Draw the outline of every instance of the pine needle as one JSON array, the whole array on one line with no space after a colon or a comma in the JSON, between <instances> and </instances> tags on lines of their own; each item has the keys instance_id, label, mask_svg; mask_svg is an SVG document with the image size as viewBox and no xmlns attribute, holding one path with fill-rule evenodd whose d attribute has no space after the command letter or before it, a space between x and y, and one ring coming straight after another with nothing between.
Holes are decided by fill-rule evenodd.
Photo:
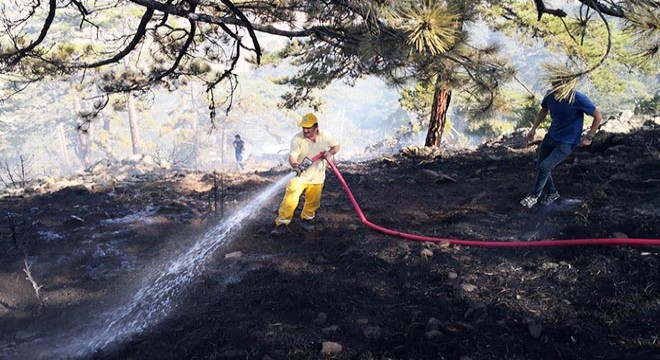
<instances>
[{"instance_id":1,"label":"pine needle","mask_svg":"<svg viewBox=\"0 0 660 360\"><path fill-rule=\"evenodd\" d=\"M460 14L443 5L442 3L434 1L427 0L419 4L407 3L400 5L396 12L395 20L399 23L400 28L407 32L408 36L407 43L412 46L419 52L429 51L433 56L448 51L459 38L460 33L459 26Z\"/></svg>"},{"instance_id":2,"label":"pine needle","mask_svg":"<svg viewBox=\"0 0 660 360\"><path fill-rule=\"evenodd\" d=\"M545 80L549 81L552 87L551 90L555 95L556 99L560 101L567 101L571 103L575 100L575 93L579 81L581 77L579 73L577 74L568 67L563 65L549 64L543 64L545 71Z\"/></svg>"}]
</instances>

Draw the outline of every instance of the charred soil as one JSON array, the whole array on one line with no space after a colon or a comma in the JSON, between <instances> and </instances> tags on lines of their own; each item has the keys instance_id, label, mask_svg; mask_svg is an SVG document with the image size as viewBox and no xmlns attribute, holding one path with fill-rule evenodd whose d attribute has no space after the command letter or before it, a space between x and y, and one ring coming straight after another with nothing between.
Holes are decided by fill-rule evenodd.
<instances>
[{"instance_id":1,"label":"charred soil","mask_svg":"<svg viewBox=\"0 0 660 360\"><path fill-rule=\"evenodd\" d=\"M649 246L587 246L486 248L411 241L377 232L362 224L335 174L329 173L314 230L303 230L296 216L288 234L269 235L282 190L256 212L207 263L177 301L178 306L163 320L121 342L82 356L86 359L486 359L660 359L660 248ZM652 124L631 134L600 134L593 146L578 150L552 173L562 196L556 204L524 209L518 204L533 183L536 147L522 147L502 141L485 144L479 150L425 157L414 151L360 163L336 163L369 221L390 229L432 237L508 242L553 239L609 238L660 238L660 128ZM226 176L219 189L222 209L215 208L214 182L209 174L198 174L196 186L190 186L191 174L179 174L148 181L117 182L101 187L68 187L52 193L13 195L0 199L2 245L0 303L0 354L11 354L23 344L39 341L40 329L62 328L83 318L107 298L114 296L139 268L158 265L163 256L182 250L253 196L285 174L284 170ZM27 259L40 290L40 300L23 272ZM139 224L117 221L150 208Z\"/></svg>"}]
</instances>

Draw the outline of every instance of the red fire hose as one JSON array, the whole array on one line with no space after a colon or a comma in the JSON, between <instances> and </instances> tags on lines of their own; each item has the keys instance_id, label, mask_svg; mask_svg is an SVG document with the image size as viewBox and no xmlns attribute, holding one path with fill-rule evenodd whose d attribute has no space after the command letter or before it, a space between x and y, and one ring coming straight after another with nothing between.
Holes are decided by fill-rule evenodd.
<instances>
[{"instance_id":1,"label":"red fire hose","mask_svg":"<svg viewBox=\"0 0 660 360\"><path fill-rule=\"evenodd\" d=\"M424 242L447 243L458 245L480 247L534 247L557 246L598 245L631 245L660 246L660 239L624 238L595 238L589 239L555 240L519 241L493 241L465 240L422 236L393 230L374 224L367 219L362 211L345 180L335 165L330 159L326 159L332 168L349 198L362 223L374 230L390 235L401 237L410 240ZM322 157L322 153L311 159L315 161Z\"/></svg>"}]
</instances>

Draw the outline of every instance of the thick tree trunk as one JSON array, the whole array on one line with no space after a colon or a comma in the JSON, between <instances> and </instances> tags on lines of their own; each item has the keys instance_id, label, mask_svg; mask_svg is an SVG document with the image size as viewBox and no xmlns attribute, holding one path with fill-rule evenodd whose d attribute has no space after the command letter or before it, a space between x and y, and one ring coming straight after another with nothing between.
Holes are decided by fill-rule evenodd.
<instances>
[{"instance_id":1,"label":"thick tree trunk","mask_svg":"<svg viewBox=\"0 0 660 360\"><path fill-rule=\"evenodd\" d=\"M426 139L425 146L434 147L439 147L440 145L445 126L447 113L451 99L452 91L447 82L438 77L435 86L434 97L427 136Z\"/></svg>"},{"instance_id":2,"label":"thick tree trunk","mask_svg":"<svg viewBox=\"0 0 660 360\"><path fill-rule=\"evenodd\" d=\"M141 142L139 134L139 130L137 116L137 112L135 104L135 100L131 91L126 93L127 106L129 121L130 132L132 143L132 150L134 155L141 154Z\"/></svg>"}]
</instances>

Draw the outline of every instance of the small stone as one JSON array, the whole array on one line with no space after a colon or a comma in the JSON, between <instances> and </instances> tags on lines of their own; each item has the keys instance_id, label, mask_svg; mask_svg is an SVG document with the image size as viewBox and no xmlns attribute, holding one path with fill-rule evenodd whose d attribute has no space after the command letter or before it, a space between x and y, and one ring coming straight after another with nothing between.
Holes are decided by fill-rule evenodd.
<instances>
[{"instance_id":1,"label":"small stone","mask_svg":"<svg viewBox=\"0 0 660 360\"><path fill-rule=\"evenodd\" d=\"M541 334L543 329L541 325L537 324L529 324L528 327L528 329L532 337L537 338L539 338Z\"/></svg>"},{"instance_id":2,"label":"small stone","mask_svg":"<svg viewBox=\"0 0 660 360\"><path fill-rule=\"evenodd\" d=\"M432 317L427 321L426 328L428 330L437 330L441 324L441 322L436 318Z\"/></svg>"},{"instance_id":3,"label":"small stone","mask_svg":"<svg viewBox=\"0 0 660 360\"><path fill-rule=\"evenodd\" d=\"M327 314L323 313L325 312L320 312L317 316L313 321L314 324L318 325L322 325L326 323L327 319Z\"/></svg>"},{"instance_id":4,"label":"small stone","mask_svg":"<svg viewBox=\"0 0 660 360\"><path fill-rule=\"evenodd\" d=\"M371 352L361 353L358 359L359 360L376 360Z\"/></svg>"},{"instance_id":5,"label":"small stone","mask_svg":"<svg viewBox=\"0 0 660 360\"><path fill-rule=\"evenodd\" d=\"M426 249L422 250L420 255L421 255L422 258L427 259L432 256L433 256L433 251L429 249Z\"/></svg>"},{"instance_id":6,"label":"small stone","mask_svg":"<svg viewBox=\"0 0 660 360\"><path fill-rule=\"evenodd\" d=\"M333 325L326 327L321 330L324 334L328 334L328 335L337 333L340 329L340 327L336 325Z\"/></svg>"},{"instance_id":7,"label":"small stone","mask_svg":"<svg viewBox=\"0 0 660 360\"><path fill-rule=\"evenodd\" d=\"M244 358L249 353L245 350L227 350L220 354L220 357L225 358Z\"/></svg>"},{"instance_id":8,"label":"small stone","mask_svg":"<svg viewBox=\"0 0 660 360\"><path fill-rule=\"evenodd\" d=\"M382 330L379 326L366 326L363 330L363 334L367 339L374 340L378 340L382 338L383 331Z\"/></svg>"},{"instance_id":9,"label":"small stone","mask_svg":"<svg viewBox=\"0 0 660 360\"><path fill-rule=\"evenodd\" d=\"M415 181L418 183L429 183L434 182L438 179L439 175L439 173L435 171L427 169L426 169L419 171L415 176Z\"/></svg>"},{"instance_id":10,"label":"small stone","mask_svg":"<svg viewBox=\"0 0 660 360\"><path fill-rule=\"evenodd\" d=\"M78 227L83 226L85 222L86 221L79 217L74 215L70 215L68 219L64 221L63 225L65 228L70 229Z\"/></svg>"},{"instance_id":11,"label":"small stone","mask_svg":"<svg viewBox=\"0 0 660 360\"><path fill-rule=\"evenodd\" d=\"M225 255L225 259L235 258L239 258L243 256L243 253L240 251L236 251L234 252L228 253Z\"/></svg>"},{"instance_id":12,"label":"small stone","mask_svg":"<svg viewBox=\"0 0 660 360\"><path fill-rule=\"evenodd\" d=\"M321 352L322 355L336 355L342 352L344 347L340 344L335 342L325 341L327 342L323 342Z\"/></svg>"},{"instance_id":13,"label":"small stone","mask_svg":"<svg viewBox=\"0 0 660 360\"><path fill-rule=\"evenodd\" d=\"M428 340L430 340L438 338L442 336L443 334L441 331L437 330L430 330L425 333L425 338Z\"/></svg>"}]
</instances>

